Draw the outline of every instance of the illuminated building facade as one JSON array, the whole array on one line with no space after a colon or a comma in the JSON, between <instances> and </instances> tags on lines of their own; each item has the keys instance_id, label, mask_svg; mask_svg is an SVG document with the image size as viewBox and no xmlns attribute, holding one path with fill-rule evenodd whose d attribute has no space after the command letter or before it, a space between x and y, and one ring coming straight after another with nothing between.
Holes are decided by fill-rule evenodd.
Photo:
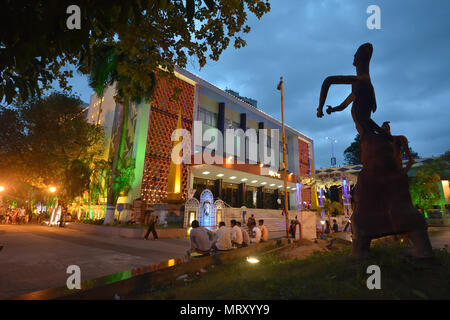
<instances>
[{"instance_id":1,"label":"illuminated building facade","mask_svg":"<svg viewBox=\"0 0 450 320\"><path fill-rule=\"evenodd\" d=\"M284 202L284 187L282 165L281 122L256 107L256 100L247 98L252 104L240 99L239 95L230 93L220 89L186 70L176 68L176 79L172 81L159 77L152 101L131 108L129 116L130 140L129 153L136 161L134 186L127 196L118 200L132 205L133 200L140 199L148 205L167 203L177 190L179 199L184 202L192 195L198 198L203 190L208 189L212 191L214 198L219 198L232 207L279 209ZM195 138L198 134L201 138L208 129L216 129L225 136L226 129L254 129L257 134L262 129L267 129L269 136L274 129L279 129L278 154L272 157L277 157L277 168L262 165L258 154L258 161L251 161L246 152L245 163L236 163L237 156L226 154L224 145L223 163L209 164L193 160L200 155L200 160L211 154L208 141L201 139L199 144ZM307 206L311 206L311 193L309 188L298 189L303 178L310 178L314 166L313 140L286 124L287 165L290 209L298 208L299 201ZM102 101L94 94L91 99L90 109L87 116L89 121L103 125L109 144L107 153L110 157L117 139L118 123L122 108L113 101L114 90L109 87ZM192 138L191 147L192 162L174 166L171 160L171 156L174 143L171 138L172 132L181 126L190 133ZM265 141L271 153L277 149L270 137ZM170 99L176 86L181 90L177 100ZM236 150L239 150L241 141L236 139ZM243 143L247 146L250 140L244 138ZM200 122L200 127L194 125L195 120ZM257 135L258 151L261 143Z\"/></svg>"}]
</instances>

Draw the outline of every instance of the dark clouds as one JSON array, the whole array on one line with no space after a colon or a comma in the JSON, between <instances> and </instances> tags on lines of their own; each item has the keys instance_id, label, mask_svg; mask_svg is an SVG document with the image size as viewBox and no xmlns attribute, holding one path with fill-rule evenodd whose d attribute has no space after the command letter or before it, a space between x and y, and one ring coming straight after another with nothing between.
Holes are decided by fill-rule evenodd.
<instances>
[{"instance_id":1,"label":"dark clouds","mask_svg":"<svg viewBox=\"0 0 450 320\"><path fill-rule=\"evenodd\" d=\"M230 88L245 96L257 99L259 108L280 119L280 97L276 87L281 75L285 81L285 117L288 124L314 139L315 145L316 167L329 167L331 148L325 137L329 136L338 140L335 149L338 164L343 164L343 151L353 140L356 133L350 114L350 107L343 112L319 119L315 117L322 81L326 76L336 74L354 74L353 55L358 46L365 42L371 42L374 46L371 68L372 80L377 97L378 110L372 117L378 124L389 119L394 134L402 134L407 136L413 149L421 156L439 155L449 149L450 87L450 1L403 0L399 1L276 0L271 2L272 10L259 21L252 17L250 23L252 30L246 37L247 46L242 49L229 48L218 62L210 61L200 72L194 63L190 63L187 69L223 89ZM375 4L381 8L381 30L370 30L366 28L367 6ZM350 86L334 86L330 90L326 104L335 105L340 104L350 92ZM90 94L86 80L78 77L73 82L74 87L82 96L83 100L88 101Z\"/></svg>"}]
</instances>

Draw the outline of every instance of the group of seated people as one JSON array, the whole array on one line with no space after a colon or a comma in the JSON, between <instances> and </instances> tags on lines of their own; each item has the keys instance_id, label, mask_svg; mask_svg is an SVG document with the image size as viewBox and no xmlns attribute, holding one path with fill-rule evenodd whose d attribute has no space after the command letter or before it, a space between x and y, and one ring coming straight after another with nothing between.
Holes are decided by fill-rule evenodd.
<instances>
[{"instance_id":1,"label":"group of seated people","mask_svg":"<svg viewBox=\"0 0 450 320\"><path fill-rule=\"evenodd\" d=\"M218 229L214 231L201 227L198 220L192 221L190 235L190 248L187 252L189 256L193 252L201 254L208 254L211 250L218 251L227 251L236 248L245 247L250 245L268 240L269 236L267 228L264 225L264 220L259 220L259 226L256 226L256 222L251 222L248 226L248 231L242 227L241 222L232 219L230 222L231 227L227 227L224 221L219 223Z\"/></svg>"}]
</instances>

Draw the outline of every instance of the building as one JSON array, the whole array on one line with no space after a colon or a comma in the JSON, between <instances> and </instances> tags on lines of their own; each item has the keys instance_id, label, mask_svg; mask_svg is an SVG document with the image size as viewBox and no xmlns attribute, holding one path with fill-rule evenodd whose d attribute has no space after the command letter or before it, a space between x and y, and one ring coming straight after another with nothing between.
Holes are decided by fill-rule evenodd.
<instances>
[{"instance_id":1,"label":"building","mask_svg":"<svg viewBox=\"0 0 450 320\"><path fill-rule=\"evenodd\" d=\"M282 149L281 122L233 94L220 89L186 70L176 68L175 81L159 77L153 98L150 102L130 106L127 124L127 141L124 152L135 161L133 186L129 193L119 198L118 203L123 203L124 212L133 211L133 202L140 201L147 206L156 206L171 202L171 196L177 194L178 203L188 201L192 196L199 199L203 190L210 190L215 199L221 199L227 207L239 208L243 206L248 208L279 209L284 202L282 162ZM311 205L311 193L309 188L301 188L302 179L311 177L314 161L313 140L295 129L286 125L287 164L288 174L288 196L290 209ZM105 159L113 157L117 150L123 106L114 103L114 87L109 87L101 99L93 93L87 116L92 123L98 123L104 127L108 143L105 153ZM170 159L175 142L171 138L174 130L181 127L191 134L191 163L183 163L177 167ZM219 141L218 135L226 136L226 129L240 129L244 132L255 131L257 136L246 136L242 139L235 138L234 154L227 153L226 144L229 140ZM272 162L264 165L260 156L262 143L266 143ZM211 141L215 141L224 148L223 156L211 147ZM223 163L211 163L203 159L214 156L217 161L220 155ZM250 147L256 142L257 149L256 158L250 155ZM181 89L177 100L171 99L175 87ZM260 142L262 129L266 129L269 136ZM205 135L210 137L210 141L203 139ZM131 217L127 212L123 217ZM280 134L276 135L277 128Z\"/></svg>"}]
</instances>

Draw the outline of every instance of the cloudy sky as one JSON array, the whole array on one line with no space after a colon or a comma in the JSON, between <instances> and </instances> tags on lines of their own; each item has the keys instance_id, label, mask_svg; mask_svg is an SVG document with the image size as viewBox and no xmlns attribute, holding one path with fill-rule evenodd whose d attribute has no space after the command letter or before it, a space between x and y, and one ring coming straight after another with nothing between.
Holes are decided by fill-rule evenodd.
<instances>
[{"instance_id":1,"label":"cloudy sky","mask_svg":"<svg viewBox=\"0 0 450 320\"><path fill-rule=\"evenodd\" d=\"M271 11L259 21L252 16L249 21L252 31L246 37L247 47L237 50L231 47L225 51L218 62L211 61L201 70L191 61L187 69L222 89L230 88L245 96L258 100L258 108L281 120L280 107L280 95L276 88L280 76L284 76L285 114L286 123L314 139L316 168L330 166L331 144L324 137L336 138L335 151L338 165L343 165L343 151L353 140L356 133L349 108L343 112L316 118L316 111L322 82L327 75L354 74L353 55L359 45L370 41L374 47L371 65L371 76L377 99L378 109L372 117L376 122L391 121L392 134L407 135L411 147L423 157L441 154L450 149L450 18L450 1L404 0L391 1L333 0L271 0ZM381 30L369 30L366 25L368 16L366 8L373 3L381 8ZM326 104L335 106L341 103L350 92L350 86L331 86ZM87 79L77 75L71 83L83 100L88 102L91 92L87 84Z\"/></svg>"}]
</instances>

